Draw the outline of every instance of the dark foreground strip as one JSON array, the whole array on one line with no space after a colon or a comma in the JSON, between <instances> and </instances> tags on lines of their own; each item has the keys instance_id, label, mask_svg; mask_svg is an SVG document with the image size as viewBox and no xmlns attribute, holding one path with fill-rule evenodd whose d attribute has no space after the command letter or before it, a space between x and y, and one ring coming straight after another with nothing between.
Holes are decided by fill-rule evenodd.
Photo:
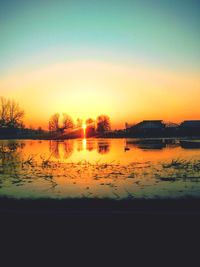
<instances>
[{"instance_id":1,"label":"dark foreground strip","mask_svg":"<svg viewBox=\"0 0 200 267\"><path fill-rule=\"evenodd\" d=\"M49 199L45 198L39 199L16 199L12 198L2 197L0 200L0 214L9 214L24 213L33 214L37 213L56 214L100 214L142 214L140 213L149 214L159 213L162 214L174 213L195 214L200 214L200 199L195 198L173 199L139 199L123 200L101 199Z\"/></svg>"}]
</instances>

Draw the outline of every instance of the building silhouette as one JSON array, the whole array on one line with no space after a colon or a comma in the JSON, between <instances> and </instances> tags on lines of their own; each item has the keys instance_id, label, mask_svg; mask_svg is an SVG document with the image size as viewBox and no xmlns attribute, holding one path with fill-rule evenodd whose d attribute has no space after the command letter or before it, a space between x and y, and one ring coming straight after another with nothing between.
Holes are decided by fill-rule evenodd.
<instances>
[{"instance_id":1,"label":"building silhouette","mask_svg":"<svg viewBox=\"0 0 200 267\"><path fill-rule=\"evenodd\" d=\"M165 128L165 125L162 120L145 120L131 127L126 129L127 133L134 136L162 136L164 132Z\"/></svg>"},{"instance_id":2,"label":"building silhouette","mask_svg":"<svg viewBox=\"0 0 200 267\"><path fill-rule=\"evenodd\" d=\"M200 136L200 120L186 120L182 122L179 126L179 134L182 136Z\"/></svg>"}]
</instances>

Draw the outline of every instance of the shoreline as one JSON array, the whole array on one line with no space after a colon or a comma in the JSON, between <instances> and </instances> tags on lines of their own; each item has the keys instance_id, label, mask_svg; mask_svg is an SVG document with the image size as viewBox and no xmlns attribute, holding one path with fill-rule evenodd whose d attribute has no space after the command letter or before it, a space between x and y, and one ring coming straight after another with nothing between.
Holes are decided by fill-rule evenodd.
<instances>
[{"instance_id":1,"label":"shoreline","mask_svg":"<svg viewBox=\"0 0 200 267\"><path fill-rule=\"evenodd\" d=\"M76 139L86 139L90 140L95 139L132 139L151 140L164 140L162 139L173 140L179 139L184 140L200 140L200 136L178 136L174 137L160 136L156 137L132 136L117 136L113 137L109 136L103 136L85 137L72 137L60 139L61 138L48 138L40 137L42 138L36 137L38 138L30 137L1 137L0 135L0 141L13 140L34 140L38 141L42 140L53 141L62 141Z\"/></svg>"}]
</instances>

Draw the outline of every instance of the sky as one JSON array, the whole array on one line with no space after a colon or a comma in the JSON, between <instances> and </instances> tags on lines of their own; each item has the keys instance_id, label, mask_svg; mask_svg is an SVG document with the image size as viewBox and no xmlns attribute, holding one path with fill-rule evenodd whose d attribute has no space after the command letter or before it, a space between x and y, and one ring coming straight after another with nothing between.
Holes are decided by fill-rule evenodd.
<instances>
[{"instance_id":1,"label":"sky","mask_svg":"<svg viewBox=\"0 0 200 267\"><path fill-rule=\"evenodd\" d=\"M122 0L100 0L64 0L50 1L38 0L33 1L27 0L0 0L0 95L6 97L15 99L26 112L25 121L27 126L38 126L47 127L49 118L54 112L67 113L75 119L79 117L84 119L91 117L95 118L101 113L110 115L113 128L122 128L125 122L133 123L145 119L160 119L178 122L185 119L200 119L200 111L199 107L200 97L200 0Z\"/></svg>"}]
</instances>

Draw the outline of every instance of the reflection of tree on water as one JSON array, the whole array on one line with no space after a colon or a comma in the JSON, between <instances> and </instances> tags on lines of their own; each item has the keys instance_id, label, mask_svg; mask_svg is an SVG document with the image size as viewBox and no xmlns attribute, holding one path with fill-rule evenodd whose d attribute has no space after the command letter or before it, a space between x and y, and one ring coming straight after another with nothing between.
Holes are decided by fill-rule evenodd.
<instances>
[{"instance_id":1,"label":"reflection of tree on water","mask_svg":"<svg viewBox=\"0 0 200 267\"><path fill-rule=\"evenodd\" d=\"M77 151L79 152L83 150L83 144L82 140L78 140L77 145Z\"/></svg>"},{"instance_id":2,"label":"reflection of tree on water","mask_svg":"<svg viewBox=\"0 0 200 267\"><path fill-rule=\"evenodd\" d=\"M96 147L94 141L92 141L88 140L86 144L86 149L89 151L93 151Z\"/></svg>"},{"instance_id":3,"label":"reflection of tree on water","mask_svg":"<svg viewBox=\"0 0 200 267\"><path fill-rule=\"evenodd\" d=\"M51 155L57 159L61 158L60 153L60 147L62 148L64 153L63 156L65 159L70 157L72 154L74 149L74 145L73 140L68 140L63 142L55 141L50 141L49 144L49 148Z\"/></svg>"},{"instance_id":4,"label":"reflection of tree on water","mask_svg":"<svg viewBox=\"0 0 200 267\"><path fill-rule=\"evenodd\" d=\"M81 139L83 140L78 140L77 145L77 150L78 152L87 150L87 151L91 152L89 151L98 150L96 151L100 154L105 154L109 152L110 150L110 142L108 141L99 141L101 140L96 141L88 139Z\"/></svg>"},{"instance_id":5,"label":"reflection of tree on water","mask_svg":"<svg viewBox=\"0 0 200 267\"><path fill-rule=\"evenodd\" d=\"M56 159L60 158L59 149L59 142L57 141L50 141L49 144L49 150L52 156L56 158Z\"/></svg>"},{"instance_id":6,"label":"reflection of tree on water","mask_svg":"<svg viewBox=\"0 0 200 267\"><path fill-rule=\"evenodd\" d=\"M125 151L130 149L131 147L136 148L153 150L154 149L162 149L166 147L166 143L161 139L143 139L137 140L137 139L135 140L126 140L125 149Z\"/></svg>"},{"instance_id":7,"label":"reflection of tree on water","mask_svg":"<svg viewBox=\"0 0 200 267\"><path fill-rule=\"evenodd\" d=\"M74 149L74 142L72 140L68 140L63 143L64 149L64 157L65 159L70 157L73 153Z\"/></svg>"},{"instance_id":8,"label":"reflection of tree on water","mask_svg":"<svg viewBox=\"0 0 200 267\"><path fill-rule=\"evenodd\" d=\"M17 149L23 149L25 145L25 143L21 143L13 141L11 141L5 144L1 144L0 147L0 153L5 152L9 153L16 152Z\"/></svg>"},{"instance_id":9,"label":"reflection of tree on water","mask_svg":"<svg viewBox=\"0 0 200 267\"><path fill-rule=\"evenodd\" d=\"M0 162L1 172L4 173L16 172L19 166L22 156L22 149L24 148L25 144L26 143L21 143L13 141L9 141L11 142L1 143L0 146Z\"/></svg>"},{"instance_id":10,"label":"reflection of tree on water","mask_svg":"<svg viewBox=\"0 0 200 267\"><path fill-rule=\"evenodd\" d=\"M23 149L25 145L25 143L21 143L13 141L9 141L11 142L1 143L0 146L0 158L1 160L6 159L14 159L19 157L17 156L20 156L22 148Z\"/></svg>"},{"instance_id":11,"label":"reflection of tree on water","mask_svg":"<svg viewBox=\"0 0 200 267\"><path fill-rule=\"evenodd\" d=\"M83 151L85 150L90 151L94 150L96 148L95 143L93 140L83 139L81 141L80 139L77 143L77 150L78 152Z\"/></svg>"},{"instance_id":12,"label":"reflection of tree on water","mask_svg":"<svg viewBox=\"0 0 200 267\"><path fill-rule=\"evenodd\" d=\"M97 145L97 152L100 154L105 154L109 152L110 150L110 142L108 141L103 141L105 142L99 141Z\"/></svg>"}]
</instances>

